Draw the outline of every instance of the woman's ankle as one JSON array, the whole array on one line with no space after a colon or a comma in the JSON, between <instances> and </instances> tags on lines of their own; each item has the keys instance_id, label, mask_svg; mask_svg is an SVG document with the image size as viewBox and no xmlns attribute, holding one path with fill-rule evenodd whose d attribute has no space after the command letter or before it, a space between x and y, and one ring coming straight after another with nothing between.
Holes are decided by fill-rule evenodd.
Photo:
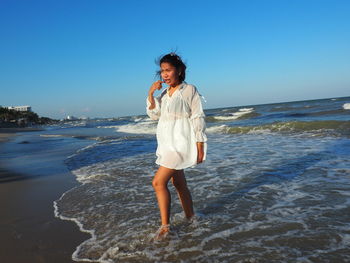
<instances>
[{"instance_id":1,"label":"woman's ankle","mask_svg":"<svg viewBox=\"0 0 350 263\"><path fill-rule=\"evenodd\" d=\"M195 218L195 213L192 213L188 215L185 215L186 219L189 220L191 220L194 216Z\"/></svg>"},{"instance_id":2,"label":"woman's ankle","mask_svg":"<svg viewBox=\"0 0 350 263\"><path fill-rule=\"evenodd\" d=\"M160 227L160 229L170 229L170 224L162 224Z\"/></svg>"},{"instance_id":3,"label":"woman's ankle","mask_svg":"<svg viewBox=\"0 0 350 263\"><path fill-rule=\"evenodd\" d=\"M159 241L167 237L170 231L170 224L163 224L165 225L161 225L157 231L154 238L155 241Z\"/></svg>"}]
</instances>

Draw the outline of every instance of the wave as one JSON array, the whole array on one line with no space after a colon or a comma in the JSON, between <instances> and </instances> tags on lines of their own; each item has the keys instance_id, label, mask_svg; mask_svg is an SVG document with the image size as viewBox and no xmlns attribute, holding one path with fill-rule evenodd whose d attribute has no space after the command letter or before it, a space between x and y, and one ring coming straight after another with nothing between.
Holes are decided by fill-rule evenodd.
<instances>
[{"instance_id":1,"label":"wave","mask_svg":"<svg viewBox=\"0 0 350 263\"><path fill-rule=\"evenodd\" d=\"M350 110L350 103L346 103L343 105L343 109L346 110Z\"/></svg>"},{"instance_id":2,"label":"wave","mask_svg":"<svg viewBox=\"0 0 350 263\"><path fill-rule=\"evenodd\" d=\"M242 108L237 111L232 113L228 113L227 115L219 116L210 116L206 117L206 121L208 122L227 121L238 120L251 118L255 117L260 116L260 114L255 112L254 109L255 108Z\"/></svg>"},{"instance_id":3,"label":"wave","mask_svg":"<svg viewBox=\"0 0 350 263\"><path fill-rule=\"evenodd\" d=\"M294 107L284 106L279 106L275 107L269 110L271 112L277 112L288 111L295 110L295 109Z\"/></svg>"},{"instance_id":4,"label":"wave","mask_svg":"<svg viewBox=\"0 0 350 263\"><path fill-rule=\"evenodd\" d=\"M350 136L350 121L343 121L329 120L327 121L301 121L281 122L277 122L269 124L253 126L238 126L232 127L225 125L217 126L213 126L207 129L207 133L217 133L238 134L261 133L271 132L292 133L302 133L306 132L310 133L315 133L319 135L341 135Z\"/></svg>"},{"instance_id":5,"label":"wave","mask_svg":"<svg viewBox=\"0 0 350 263\"><path fill-rule=\"evenodd\" d=\"M275 107L269 110L271 112L288 112L288 111L292 112L286 115L287 116L295 117L312 116L330 115L337 114L341 114L348 113L344 110L349 110L350 108L350 103L345 103L342 107L341 109L330 110L313 112L304 112L298 113L300 112L294 112L296 111L308 109L316 107L317 106L312 106L294 107Z\"/></svg>"},{"instance_id":6,"label":"wave","mask_svg":"<svg viewBox=\"0 0 350 263\"><path fill-rule=\"evenodd\" d=\"M81 139L92 140L100 140L101 137L92 136L79 134L41 134L38 136L46 138L60 138L58 137L71 138Z\"/></svg>"},{"instance_id":7,"label":"wave","mask_svg":"<svg viewBox=\"0 0 350 263\"><path fill-rule=\"evenodd\" d=\"M347 149L347 140L329 140L322 138L274 138L266 135L263 140L258 136L245 137L215 136L212 141L212 156L202 168L193 168L186 170L189 186L194 186L193 197L196 202L196 219L190 223L183 217L179 203L175 201L171 219L173 230L169 238L161 242L153 242L152 239L158 226L159 217L150 181L155 169L153 153L113 159L86 164L72 171L82 184L67 192L54 203L56 217L75 222L83 232L90 233L91 237L79 245L72 256L74 261L97 262L170 262L176 260L180 262L263 262L266 258L276 262L285 262L292 258L297 262L310 261L317 256L321 262L336 262L349 261L349 224L347 215L349 194L347 187L349 161ZM321 218L322 225L310 226L310 218ZM316 249L304 254L305 246L316 246ZM321 245L315 244L316 240L322 240ZM295 246L297 240L301 246ZM339 251L345 251L342 255Z\"/></svg>"},{"instance_id":8,"label":"wave","mask_svg":"<svg viewBox=\"0 0 350 263\"><path fill-rule=\"evenodd\" d=\"M113 128L118 132L136 134L156 134L156 128L157 122L154 121L149 118L135 118L132 122L127 124L121 125L100 126L96 127L99 128Z\"/></svg>"},{"instance_id":9,"label":"wave","mask_svg":"<svg viewBox=\"0 0 350 263\"><path fill-rule=\"evenodd\" d=\"M57 134L41 134L38 136L42 137L46 137L50 138L53 137L51 138L58 137L62 137L65 135Z\"/></svg>"},{"instance_id":10,"label":"wave","mask_svg":"<svg viewBox=\"0 0 350 263\"><path fill-rule=\"evenodd\" d=\"M332 110L322 111L307 113L292 113L284 115L287 117L300 117L315 116L332 115L339 115L348 114L348 112L344 109L338 109L336 110Z\"/></svg>"},{"instance_id":11,"label":"wave","mask_svg":"<svg viewBox=\"0 0 350 263\"><path fill-rule=\"evenodd\" d=\"M309 109L317 107L316 105L304 105L302 106L277 106L270 109L269 112L280 112L293 111Z\"/></svg>"}]
</instances>

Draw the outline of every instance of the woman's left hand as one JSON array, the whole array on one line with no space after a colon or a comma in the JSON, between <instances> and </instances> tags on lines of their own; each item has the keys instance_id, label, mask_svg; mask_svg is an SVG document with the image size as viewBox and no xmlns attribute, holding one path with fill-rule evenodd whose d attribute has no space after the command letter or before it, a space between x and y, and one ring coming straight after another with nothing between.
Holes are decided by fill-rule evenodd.
<instances>
[{"instance_id":1,"label":"woman's left hand","mask_svg":"<svg viewBox=\"0 0 350 263\"><path fill-rule=\"evenodd\" d=\"M197 142L197 164L201 163L203 162L204 154L204 143L202 142Z\"/></svg>"}]
</instances>

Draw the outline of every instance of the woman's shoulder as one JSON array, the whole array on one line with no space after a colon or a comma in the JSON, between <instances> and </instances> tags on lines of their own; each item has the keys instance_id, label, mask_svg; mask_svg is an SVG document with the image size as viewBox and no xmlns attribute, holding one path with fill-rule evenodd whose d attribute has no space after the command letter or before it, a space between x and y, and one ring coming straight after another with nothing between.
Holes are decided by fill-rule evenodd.
<instances>
[{"instance_id":1,"label":"woman's shoulder","mask_svg":"<svg viewBox=\"0 0 350 263\"><path fill-rule=\"evenodd\" d=\"M184 82L183 84L183 88L185 89L196 90L197 89L195 85Z\"/></svg>"},{"instance_id":2,"label":"woman's shoulder","mask_svg":"<svg viewBox=\"0 0 350 263\"><path fill-rule=\"evenodd\" d=\"M191 97L192 96L197 92L198 92L196 86L192 84L184 83L182 87L182 92L183 94Z\"/></svg>"}]
</instances>

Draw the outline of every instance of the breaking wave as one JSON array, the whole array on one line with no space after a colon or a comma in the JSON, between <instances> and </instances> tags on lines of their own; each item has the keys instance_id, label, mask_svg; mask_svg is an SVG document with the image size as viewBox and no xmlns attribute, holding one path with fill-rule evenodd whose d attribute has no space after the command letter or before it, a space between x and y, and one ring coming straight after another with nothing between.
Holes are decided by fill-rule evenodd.
<instances>
[{"instance_id":1,"label":"breaking wave","mask_svg":"<svg viewBox=\"0 0 350 263\"><path fill-rule=\"evenodd\" d=\"M242 108L237 111L232 113L228 113L222 116L210 116L206 117L206 121L209 122L228 121L246 119L255 117L260 116L260 114L255 112L254 109L255 108Z\"/></svg>"},{"instance_id":2,"label":"breaking wave","mask_svg":"<svg viewBox=\"0 0 350 263\"><path fill-rule=\"evenodd\" d=\"M295 133L301 133L308 132L315 133L319 135L341 135L350 136L350 121L343 121L329 120L327 121L301 121L281 122L277 122L269 124L253 126L238 126L232 127L226 125L216 126L212 126L206 130L210 133L217 133L240 134L258 133L267 132L272 132Z\"/></svg>"},{"instance_id":3,"label":"breaking wave","mask_svg":"<svg viewBox=\"0 0 350 263\"><path fill-rule=\"evenodd\" d=\"M146 118L136 117L138 118L134 118L133 122L128 123L128 124L121 125L101 126L96 127L98 128L113 128L118 132L134 134L156 134L156 130L157 122L150 119L151 118Z\"/></svg>"}]
</instances>

